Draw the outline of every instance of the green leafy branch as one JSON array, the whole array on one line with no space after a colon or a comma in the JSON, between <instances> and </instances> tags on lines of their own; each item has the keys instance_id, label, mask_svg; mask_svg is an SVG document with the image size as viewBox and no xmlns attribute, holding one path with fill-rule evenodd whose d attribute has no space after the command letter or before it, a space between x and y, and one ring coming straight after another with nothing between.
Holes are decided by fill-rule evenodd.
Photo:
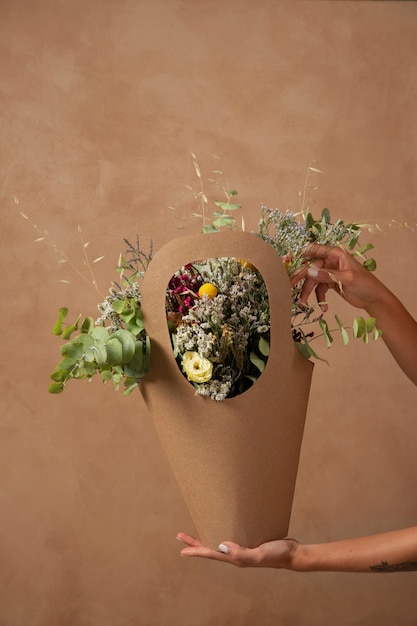
<instances>
[{"instance_id":1,"label":"green leafy branch","mask_svg":"<svg viewBox=\"0 0 417 626\"><path fill-rule=\"evenodd\" d=\"M91 317L86 317L79 328L80 315L74 323L62 328L68 313L68 308L60 308L57 320L52 331L54 335L62 335L62 339L69 340L61 346L62 359L57 365L50 378L54 381L47 390L55 395L61 393L70 379L86 379L90 380L99 373L104 383L112 379L117 390L123 380L125 389L124 395L130 394L137 386L149 369L150 363L150 341L144 330L142 311L135 306L135 302L132 298L130 301L114 300L113 305L115 313L121 317L126 324L126 328L121 328L113 332L102 326L95 326L94 321ZM71 335L79 329L81 333L72 338Z\"/></svg>"},{"instance_id":2,"label":"green leafy branch","mask_svg":"<svg viewBox=\"0 0 417 626\"><path fill-rule=\"evenodd\" d=\"M353 338L358 339L362 338L363 342L367 344L371 338L375 340L379 339L382 335L382 331L376 327L376 317L365 318L360 316L353 320L351 329ZM339 317L335 314L335 319L338 325L338 328L330 330L327 322L323 317L319 321L319 325L322 331L322 335L316 335L313 339L324 337L327 349L332 346L334 339L333 334L340 331L343 345L348 345L350 338L347 327L342 322ZM315 352L311 345L312 338L308 339L302 330L298 329L301 334L301 340L296 342L296 344L302 354L307 358L315 358L320 360L324 360Z\"/></svg>"}]
</instances>

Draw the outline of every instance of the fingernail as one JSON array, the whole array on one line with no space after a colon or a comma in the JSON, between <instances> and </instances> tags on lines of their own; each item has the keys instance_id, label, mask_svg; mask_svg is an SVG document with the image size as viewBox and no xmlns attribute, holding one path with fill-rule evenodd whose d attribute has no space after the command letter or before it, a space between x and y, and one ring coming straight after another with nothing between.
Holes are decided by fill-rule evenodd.
<instances>
[{"instance_id":1,"label":"fingernail","mask_svg":"<svg viewBox=\"0 0 417 626\"><path fill-rule=\"evenodd\" d=\"M328 310L328 304L325 302L321 303L319 303L319 305L322 311L325 312Z\"/></svg>"},{"instance_id":2,"label":"fingernail","mask_svg":"<svg viewBox=\"0 0 417 626\"><path fill-rule=\"evenodd\" d=\"M178 536L176 536L176 540L182 543L186 543Z\"/></svg>"},{"instance_id":3,"label":"fingernail","mask_svg":"<svg viewBox=\"0 0 417 626\"><path fill-rule=\"evenodd\" d=\"M222 543L218 546L219 551L225 554L228 554L229 552L229 547Z\"/></svg>"},{"instance_id":4,"label":"fingernail","mask_svg":"<svg viewBox=\"0 0 417 626\"><path fill-rule=\"evenodd\" d=\"M318 276L318 269L310 266L307 271L307 272L309 276L314 278Z\"/></svg>"}]
</instances>

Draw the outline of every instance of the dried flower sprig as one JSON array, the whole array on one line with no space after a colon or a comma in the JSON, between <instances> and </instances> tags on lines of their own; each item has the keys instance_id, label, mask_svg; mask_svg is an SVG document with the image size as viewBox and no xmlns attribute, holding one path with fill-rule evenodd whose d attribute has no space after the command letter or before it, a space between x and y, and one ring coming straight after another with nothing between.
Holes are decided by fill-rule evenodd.
<instances>
[{"instance_id":1,"label":"dried flower sprig","mask_svg":"<svg viewBox=\"0 0 417 626\"><path fill-rule=\"evenodd\" d=\"M103 295L100 291L93 270L93 266L105 258L104 255L98 257L90 261L87 253L87 249L90 242L84 240L82 228L78 223L77 230L79 234L82 252L82 262L87 271L82 271L71 259L66 253L55 241L50 234L48 230L40 227L23 211L19 211L20 216L24 219L29 222L38 235L34 241L35 243L44 242L50 246L58 258L58 263L63 264L68 264L77 275L84 281L91 286L101 295ZM70 281L66 279L61 279L57 282L60 282L70 285ZM19 200L14 195L14 202L19 205Z\"/></svg>"}]
</instances>

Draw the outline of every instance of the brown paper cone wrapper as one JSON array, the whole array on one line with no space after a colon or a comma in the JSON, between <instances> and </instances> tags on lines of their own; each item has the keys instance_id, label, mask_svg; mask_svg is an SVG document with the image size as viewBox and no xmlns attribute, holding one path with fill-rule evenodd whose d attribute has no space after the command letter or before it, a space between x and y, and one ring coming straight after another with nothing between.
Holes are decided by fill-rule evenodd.
<instances>
[{"instance_id":1,"label":"brown paper cone wrapper","mask_svg":"<svg viewBox=\"0 0 417 626\"><path fill-rule=\"evenodd\" d=\"M216 548L221 541L230 540L248 547L287 536L295 486L313 365L300 354L291 337L291 300L289 280L281 259L271 246L252 234L237 232L221 232L181 237L164 246L154 257L148 268L143 282L142 299L145 328L151 340L151 369L140 385L141 391L200 538L205 545ZM173 274L186 264L199 259L230 257L250 261L261 273L267 287L271 310L271 350L266 367L259 379L248 391L236 397L219 402L206 397L196 396L194 387L184 378L174 358L165 314L165 296L167 285Z\"/></svg>"}]
</instances>

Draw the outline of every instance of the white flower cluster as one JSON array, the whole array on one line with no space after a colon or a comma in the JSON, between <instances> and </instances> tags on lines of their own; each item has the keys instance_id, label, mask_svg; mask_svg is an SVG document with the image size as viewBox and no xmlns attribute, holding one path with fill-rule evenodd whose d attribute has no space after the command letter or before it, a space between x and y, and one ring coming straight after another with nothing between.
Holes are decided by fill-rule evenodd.
<instances>
[{"instance_id":1,"label":"white flower cluster","mask_svg":"<svg viewBox=\"0 0 417 626\"><path fill-rule=\"evenodd\" d=\"M176 332L176 343L178 351L183 354L187 351L195 351L205 358L214 358L216 360L218 357L216 347L216 338L214 334L206 329L199 325L193 325L193 326L183 323L178 328Z\"/></svg>"},{"instance_id":2,"label":"white flower cluster","mask_svg":"<svg viewBox=\"0 0 417 626\"><path fill-rule=\"evenodd\" d=\"M227 398L231 391L233 383L233 378L230 372L224 371L223 370L221 379L213 379L205 383L199 384L196 390L196 395L206 396L212 399L217 401L221 401Z\"/></svg>"},{"instance_id":3,"label":"white flower cluster","mask_svg":"<svg viewBox=\"0 0 417 626\"><path fill-rule=\"evenodd\" d=\"M135 305L137 310L140 310L141 296L140 287L138 283L134 282L122 291L117 291L113 288L109 289L109 294L102 303L98 304L97 308L101 314L99 318L96 319L95 324L98 325L105 325L107 322L109 332L113 332L117 330L126 327L121 317L113 308L113 303L118 299L127 301L131 300Z\"/></svg>"},{"instance_id":4,"label":"white flower cluster","mask_svg":"<svg viewBox=\"0 0 417 626\"><path fill-rule=\"evenodd\" d=\"M175 332L175 346L180 359L187 353L191 352L210 360L213 365L212 379L197 385L197 394L209 396L213 399L221 400L233 393L233 387L237 385L250 386L249 380L241 382L251 371L250 353L257 347L260 335L268 336L270 328L270 313L268 296L265 283L256 268L246 269L243 263L233 258L210 259L206 264L197 267L203 281L215 285L218 294L212 298L205 296L195 300L194 304L183 317Z\"/></svg>"}]
</instances>

